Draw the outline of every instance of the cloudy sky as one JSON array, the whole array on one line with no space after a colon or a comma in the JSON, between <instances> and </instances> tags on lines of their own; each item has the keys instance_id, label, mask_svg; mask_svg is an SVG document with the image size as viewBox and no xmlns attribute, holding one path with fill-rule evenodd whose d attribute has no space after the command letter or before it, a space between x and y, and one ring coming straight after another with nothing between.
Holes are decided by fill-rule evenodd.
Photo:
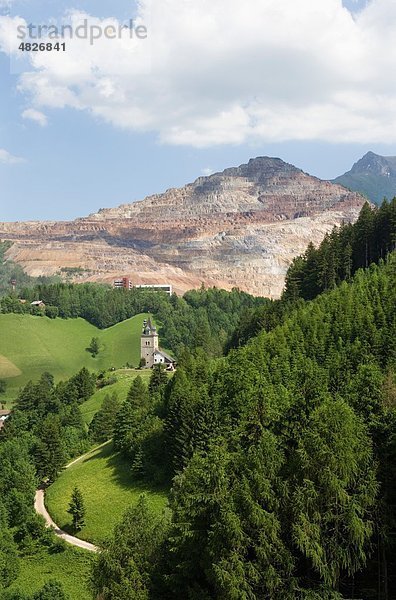
<instances>
[{"instance_id":1,"label":"cloudy sky","mask_svg":"<svg viewBox=\"0 0 396 600\"><path fill-rule=\"evenodd\" d=\"M193 181L196 177L245 162L251 157L262 155L278 156L321 178L331 178L343 173L368 150L396 156L396 43L396 0L165 0L117 1L117 5L101 0L0 0L0 220L65 219L85 215L105 206L114 206ZM99 28L122 26L131 19L148 31L146 39L139 39L127 29L120 39L81 40L65 38L66 52L20 53L17 27L71 24L74 30L83 23Z\"/></svg>"}]
</instances>

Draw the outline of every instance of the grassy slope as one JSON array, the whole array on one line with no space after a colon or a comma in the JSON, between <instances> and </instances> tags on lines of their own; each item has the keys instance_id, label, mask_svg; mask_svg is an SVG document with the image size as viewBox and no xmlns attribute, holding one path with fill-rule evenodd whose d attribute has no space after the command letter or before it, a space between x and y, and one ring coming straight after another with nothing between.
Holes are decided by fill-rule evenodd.
<instances>
[{"instance_id":1,"label":"grassy slope","mask_svg":"<svg viewBox=\"0 0 396 600\"><path fill-rule=\"evenodd\" d=\"M89 590L88 583L88 579L90 572L90 567L93 557L91 553L68 546L64 552L57 554L51 554L44 550L31 557L23 557L21 560L21 570L19 575L13 585L8 589L13 590L18 589L30 595L37 592L45 583L52 579L55 579L61 582L70 600L92 600L92 596Z\"/></svg>"},{"instance_id":2,"label":"grassy slope","mask_svg":"<svg viewBox=\"0 0 396 600\"><path fill-rule=\"evenodd\" d=\"M93 452L80 461L64 471L54 484L49 487L46 493L46 502L48 510L56 523L62 528L68 530L70 522L70 516L67 512L68 505L74 485L78 485L84 497L86 509L86 526L78 537L95 542L99 541L110 535L115 524L120 521L122 515L128 507L136 502L142 493L146 494L151 505L159 511L163 510L168 502L165 490L152 489L148 485L134 481L130 469L130 464L118 454L113 452L111 442L104 447Z\"/></svg>"},{"instance_id":3,"label":"grassy slope","mask_svg":"<svg viewBox=\"0 0 396 600\"><path fill-rule=\"evenodd\" d=\"M121 403L125 400L131 385L136 376L140 375L147 384L151 374L151 370L143 370L139 371L130 369L121 369L114 373L118 380L115 384L103 388L99 390L90 398L85 402L80 407L85 423L89 424L92 421L93 417L100 408L106 395L116 393Z\"/></svg>"},{"instance_id":4,"label":"grassy slope","mask_svg":"<svg viewBox=\"0 0 396 600\"><path fill-rule=\"evenodd\" d=\"M95 371L112 367L120 367L128 362L137 366L140 358L140 334L143 319L148 315L138 315L111 328L101 331L82 319L63 320L59 319L51 320L45 317L35 317L28 315L0 314L0 377L8 380L7 400L15 397L19 388L31 379L38 379L45 370L51 372L57 380L65 379L71 376L84 366ZM100 339L100 353L94 359L86 349L94 335Z\"/></svg>"}]
</instances>

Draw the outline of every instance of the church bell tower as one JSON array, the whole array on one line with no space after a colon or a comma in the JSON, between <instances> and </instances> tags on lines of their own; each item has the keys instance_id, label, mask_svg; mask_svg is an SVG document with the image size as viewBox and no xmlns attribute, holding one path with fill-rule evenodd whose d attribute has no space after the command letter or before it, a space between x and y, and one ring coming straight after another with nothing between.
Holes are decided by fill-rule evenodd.
<instances>
[{"instance_id":1,"label":"church bell tower","mask_svg":"<svg viewBox=\"0 0 396 600\"><path fill-rule=\"evenodd\" d=\"M154 364L154 354L159 348L159 340L157 330L155 326L151 323L151 319L143 321L143 327L141 337L141 359L145 361L145 368L152 368Z\"/></svg>"}]
</instances>

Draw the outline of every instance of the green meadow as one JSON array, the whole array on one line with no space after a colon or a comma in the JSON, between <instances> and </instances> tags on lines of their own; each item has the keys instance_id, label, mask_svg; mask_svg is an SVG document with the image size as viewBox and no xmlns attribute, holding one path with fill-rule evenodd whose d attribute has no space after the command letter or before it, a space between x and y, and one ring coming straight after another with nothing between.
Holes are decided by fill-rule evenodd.
<instances>
[{"instance_id":1,"label":"green meadow","mask_svg":"<svg viewBox=\"0 0 396 600\"><path fill-rule=\"evenodd\" d=\"M22 557L20 561L20 572L14 583L8 590L13 591L19 590L24 593L31 595L40 590L45 583L52 579L54 579L62 583L64 589L70 600L92 600L92 595L89 588L89 580L90 572L93 556L90 552L67 546L63 552L57 553L52 553L44 549L38 551L35 555Z\"/></svg>"},{"instance_id":2,"label":"green meadow","mask_svg":"<svg viewBox=\"0 0 396 600\"><path fill-rule=\"evenodd\" d=\"M0 314L0 379L7 380L7 391L5 395L0 396L0 402L11 401L16 397L18 390L30 380L37 380L45 370L52 373L57 381L69 378L84 366L93 371L112 368L119 368L129 364L137 367L140 359L140 337L142 322L149 315L141 314L105 330L100 330L82 319L50 319L46 317L37 317L28 315ZM87 350L93 336L99 338L100 348L98 356L94 359Z\"/></svg>"},{"instance_id":3,"label":"green meadow","mask_svg":"<svg viewBox=\"0 0 396 600\"><path fill-rule=\"evenodd\" d=\"M115 393L120 401L123 402L126 398L128 392L135 378L139 375L147 384L151 374L151 370L120 369L114 372L114 376L117 378L117 382L111 385L103 387L95 392L88 400L81 404L80 409L86 424L89 425L97 411L101 408L104 399L106 395Z\"/></svg>"},{"instance_id":4,"label":"green meadow","mask_svg":"<svg viewBox=\"0 0 396 600\"><path fill-rule=\"evenodd\" d=\"M65 470L55 482L46 490L46 504L49 512L56 523L63 529L70 531L70 516L67 511L73 489L77 485L82 493L86 508L85 527L77 536L83 539L97 543L109 536L117 522L119 522L126 509L137 502L140 495L145 494L150 505L161 513L167 507L167 494L166 490L154 487L142 482L134 480L130 463L117 453L114 453L111 441L105 445L93 451Z\"/></svg>"}]
</instances>

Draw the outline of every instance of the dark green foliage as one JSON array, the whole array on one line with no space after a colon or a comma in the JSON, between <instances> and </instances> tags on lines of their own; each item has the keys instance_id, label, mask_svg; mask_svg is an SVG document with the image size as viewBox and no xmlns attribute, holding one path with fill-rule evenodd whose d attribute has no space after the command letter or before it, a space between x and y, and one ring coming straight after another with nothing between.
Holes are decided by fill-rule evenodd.
<instances>
[{"instance_id":1,"label":"dark green foliage","mask_svg":"<svg viewBox=\"0 0 396 600\"><path fill-rule=\"evenodd\" d=\"M156 483L162 482L164 475L163 429L163 423L157 414L157 402L158 387L156 386L151 397L146 386L139 375L134 381L130 389L126 400L118 412L114 429L114 447L131 460L131 468L137 476L149 477Z\"/></svg>"},{"instance_id":2,"label":"dark green foliage","mask_svg":"<svg viewBox=\"0 0 396 600\"><path fill-rule=\"evenodd\" d=\"M45 309L45 314L48 318L53 319L57 318L59 315L59 311L58 307L54 306L46 306Z\"/></svg>"},{"instance_id":3,"label":"dark green foliage","mask_svg":"<svg viewBox=\"0 0 396 600\"><path fill-rule=\"evenodd\" d=\"M61 425L61 421L57 415L49 415L43 421L37 431L38 441L35 452L35 458L39 477L43 478L47 478L51 481L54 481L65 463L67 456L66 449L64 445Z\"/></svg>"},{"instance_id":4,"label":"dark green foliage","mask_svg":"<svg viewBox=\"0 0 396 600\"><path fill-rule=\"evenodd\" d=\"M303 256L294 260L287 273L284 299L294 301L298 298L309 300L314 298L323 291L331 290L342 281L347 280L360 268L366 268L372 263L377 263L396 248L396 198L389 202L385 200L380 207L372 208L367 202L363 207L357 222L353 225L348 224L333 230L331 234L326 235L323 241L316 250L311 243Z\"/></svg>"},{"instance_id":5,"label":"dark green foliage","mask_svg":"<svg viewBox=\"0 0 396 600\"><path fill-rule=\"evenodd\" d=\"M6 392L7 386L7 382L4 380L0 380L0 394L4 394Z\"/></svg>"},{"instance_id":6,"label":"dark green foliage","mask_svg":"<svg viewBox=\"0 0 396 600\"><path fill-rule=\"evenodd\" d=\"M90 373L84 366L74 377L69 380L68 385L75 386L77 393L77 398L80 403L88 399L94 393L96 384L96 376L94 373Z\"/></svg>"},{"instance_id":7,"label":"dark green foliage","mask_svg":"<svg viewBox=\"0 0 396 600\"><path fill-rule=\"evenodd\" d=\"M31 453L34 458L39 476L43 478L48 477L53 480L67 459L85 452L88 448L88 440L85 427L78 404L81 400L81 394L86 394L94 388L94 378L84 369L67 382L62 382L55 386L51 375L45 372L37 383L29 382L21 391L18 397L13 411L4 428L4 437L13 438L23 431L28 432L33 436L32 449Z\"/></svg>"},{"instance_id":8,"label":"dark green foliage","mask_svg":"<svg viewBox=\"0 0 396 600\"><path fill-rule=\"evenodd\" d=\"M199 352L194 358L191 354L185 354L180 361L182 365L177 371L170 383L167 394L165 427L166 445L169 472L173 475L183 470L195 451L203 451L207 449L210 443L216 436L218 424L216 400L208 394L211 376L208 370L206 357Z\"/></svg>"},{"instance_id":9,"label":"dark green foliage","mask_svg":"<svg viewBox=\"0 0 396 600\"><path fill-rule=\"evenodd\" d=\"M293 512L292 535L293 541L327 586L336 590L343 570L352 574L364 567L367 560L368 542L373 532L373 506L378 487L370 438L362 422L344 401L326 400L314 411L299 441L296 456L293 488L291 496L291 508Z\"/></svg>"},{"instance_id":10,"label":"dark green foliage","mask_svg":"<svg viewBox=\"0 0 396 600\"><path fill-rule=\"evenodd\" d=\"M33 511L34 496L36 487L35 469L31 460L31 451L34 440L28 435L21 433L17 438L6 440L0 443L0 498L7 512L7 516L8 522L11 527L17 527L25 522Z\"/></svg>"},{"instance_id":11,"label":"dark green foliage","mask_svg":"<svg viewBox=\"0 0 396 600\"><path fill-rule=\"evenodd\" d=\"M10 585L17 576L19 571L18 552L17 546L14 541L11 532L8 527L8 517L6 509L0 500L0 591Z\"/></svg>"},{"instance_id":12,"label":"dark green foliage","mask_svg":"<svg viewBox=\"0 0 396 600\"><path fill-rule=\"evenodd\" d=\"M149 386L149 390L151 397L155 396L159 401L163 396L164 392L168 379L166 374L164 365L158 364L154 365L150 379Z\"/></svg>"},{"instance_id":13,"label":"dark green foliage","mask_svg":"<svg viewBox=\"0 0 396 600\"><path fill-rule=\"evenodd\" d=\"M113 538L104 544L94 566L91 581L94 594L104 600L148 600L156 586L156 578L155 569L160 561L168 525L166 517L160 517L151 511L144 496L141 496L137 505L126 512L121 522L115 529Z\"/></svg>"},{"instance_id":14,"label":"dark green foliage","mask_svg":"<svg viewBox=\"0 0 396 600\"><path fill-rule=\"evenodd\" d=\"M221 446L211 448L207 455L195 454L183 473L176 478L173 491L172 506L174 513L174 525L171 537L171 554L177 567L170 576L171 588L174 598L260 598L269 597L274 600L288 597L287 592L293 589L293 558L281 538L279 473L284 460L273 435L267 432L243 454L231 453Z\"/></svg>"},{"instance_id":15,"label":"dark green foliage","mask_svg":"<svg viewBox=\"0 0 396 600\"><path fill-rule=\"evenodd\" d=\"M24 593L19 590L13 590L11 591L6 591L0 596L1 600L31 600L31 599L28 595Z\"/></svg>"},{"instance_id":16,"label":"dark green foliage","mask_svg":"<svg viewBox=\"0 0 396 600\"><path fill-rule=\"evenodd\" d=\"M68 596L64 593L63 587L61 583L55 580L52 580L47 583L44 586L40 591L33 595L32 600L68 600Z\"/></svg>"},{"instance_id":17,"label":"dark green foliage","mask_svg":"<svg viewBox=\"0 0 396 600\"><path fill-rule=\"evenodd\" d=\"M136 455L139 446L138 441L140 429L150 410L150 403L148 390L141 377L137 376L133 382L129 391L126 399L119 411L116 420L114 430L114 444L115 448L133 459Z\"/></svg>"},{"instance_id":18,"label":"dark green foliage","mask_svg":"<svg viewBox=\"0 0 396 600\"><path fill-rule=\"evenodd\" d=\"M88 348L88 350L94 358L98 355L99 351L99 340L97 337L93 337Z\"/></svg>"},{"instance_id":19,"label":"dark green foliage","mask_svg":"<svg viewBox=\"0 0 396 600\"><path fill-rule=\"evenodd\" d=\"M8 591L4 592L1 596L1 600L69 600L69 596L64 593L63 587L61 583L55 580L49 580L43 587L43 588L31 596L24 593L18 590Z\"/></svg>"},{"instance_id":20,"label":"dark green foliage","mask_svg":"<svg viewBox=\"0 0 396 600\"><path fill-rule=\"evenodd\" d=\"M75 487L72 493L71 500L69 504L68 512L72 517L72 523L74 531L79 532L85 525L85 515L86 511L82 494L78 487Z\"/></svg>"},{"instance_id":21,"label":"dark green foliage","mask_svg":"<svg viewBox=\"0 0 396 600\"><path fill-rule=\"evenodd\" d=\"M89 427L89 435L92 440L96 442L101 443L111 439L113 437L116 420L120 405L116 394L106 395L103 401L101 409L96 413Z\"/></svg>"},{"instance_id":22,"label":"dark green foliage","mask_svg":"<svg viewBox=\"0 0 396 600\"><path fill-rule=\"evenodd\" d=\"M166 397L166 449L170 454L174 472L178 472L173 489L174 528L171 535L171 550L166 580L170 587L170 598L340 598L338 591L341 585L349 595L352 574L364 570L370 557L375 527L394 531L394 511L387 502L393 501L396 488L381 466L377 472L376 461L389 461L394 452L396 387L394 380L394 355L396 290L394 274L396 256L391 256L388 263L357 274L352 284L345 284L309 304L299 304L281 326L262 334L245 347L231 353L201 387L191 360L187 357L169 385ZM215 426L208 438L220 442L199 447L193 442L198 423L194 408L204 392ZM390 536L380 538L382 574L390 572L392 546ZM386 511L376 512L379 486L386 491ZM260 534L255 542L254 531L258 524ZM261 480L267 473L272 473L270 480ZM260 561L270 556L269 564Z\"/></svg>"}]
</instances>

